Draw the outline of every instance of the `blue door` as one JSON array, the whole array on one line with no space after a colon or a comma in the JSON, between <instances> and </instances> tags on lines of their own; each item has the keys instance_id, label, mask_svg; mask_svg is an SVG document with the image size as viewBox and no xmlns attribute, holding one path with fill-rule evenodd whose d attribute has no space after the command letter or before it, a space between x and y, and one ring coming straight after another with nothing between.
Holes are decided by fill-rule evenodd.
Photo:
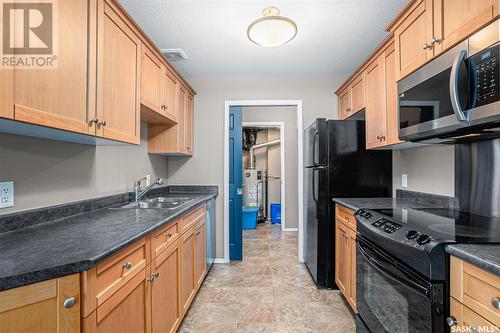
<instances>
[{"instance_id":1,"label":"blue door","mask_svg":"<svg viewBox=\"0 0 500 333\"><path fill-rule=\"evenodd\" d=\"M229 254L230 260L242 260L242 107L236 106L231 106L229 112L229 216Z\"/></svg>"}]
</instances>

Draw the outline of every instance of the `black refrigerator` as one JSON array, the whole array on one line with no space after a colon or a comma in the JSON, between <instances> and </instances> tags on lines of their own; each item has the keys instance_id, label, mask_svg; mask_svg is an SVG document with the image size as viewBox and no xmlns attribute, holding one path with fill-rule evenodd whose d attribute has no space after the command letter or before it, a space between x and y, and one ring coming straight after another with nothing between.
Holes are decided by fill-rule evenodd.
<instances>
[{"instance_id":1,"label":"black refrigerator","mask_svg":"<svg viewBox=\"0 0 500 333\"><path fill-rule=\"evenodd\" d=\"M392 197L392 150L365 150L365 122L360 120L336 120L316 119L310 126L305 129L304 138L304 161L305 165L304 184L305 210L304 225L304 257L306 265L317 286L338 289L335 282L335 205L331 198L354 197Z\"/></svg>"}]
</instances>

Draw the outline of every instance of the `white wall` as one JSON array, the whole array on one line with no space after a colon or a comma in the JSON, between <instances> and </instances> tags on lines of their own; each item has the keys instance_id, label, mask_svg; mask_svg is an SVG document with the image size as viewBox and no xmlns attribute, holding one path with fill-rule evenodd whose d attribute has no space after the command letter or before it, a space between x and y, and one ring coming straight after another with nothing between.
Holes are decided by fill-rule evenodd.
<instances>
[{"instance_id":1,"label":"white wall","mask_svg":"<svg viewBox=\"0 0 500 333\"><path fill-rule=\"evenodd\" d=\"M141 127L141 145L105 146L90 146L0 133L0 180L5 181L13 180L15 184L15 207L0 210L0 214L65 203L107 195L121 193L132 190L134 181L147 175L167 178L167 159L161 156L147 155L147 127L144 123Z\"/></svg>"},{"instance_id":2,"label":"white wall","mask_svg":"<svg viewBox=\"0 0 500 333\"><path fill-rule=\"evenodd\" d=\"M428 146L396 151L393 152L393 189L402 189L401 182L401 174L408 174L408 186L407 190L430 193L449 196L455 196L454 168L455 164L454 155L454 145L430 145Z\"/></svg>"},{"instance_id":3,"label":"white wall","mask_svg":"<svg viewBox=\"0 0 500 333\"><path fill-rule=\"evenodd\" d=\"M303 117L304 125L309 125L316 117L337 118L337 99L333 92L347 77L341 77L207 77L187 78L198 94L195 99L194 146L194 156L190 158L176 157L169 158L169 184L207 184L219 186L219 196L217 202L217 257L222 259L224 255L223 238L223 216L224 148L224 100L243 100L254 99L258 100L281 99L303 100Z\"/></svg>"}]
</instances>

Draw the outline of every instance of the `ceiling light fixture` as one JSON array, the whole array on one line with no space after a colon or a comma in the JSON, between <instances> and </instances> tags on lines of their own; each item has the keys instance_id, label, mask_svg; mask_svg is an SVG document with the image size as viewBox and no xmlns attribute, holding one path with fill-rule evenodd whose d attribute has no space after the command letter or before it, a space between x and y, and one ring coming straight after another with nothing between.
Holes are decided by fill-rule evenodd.
<instances>
[{"instance_id":1,"label":"ceiling light fixture","mask_svg":"<svg viewBox=\"0 0 500 333\"><path fill-rule=\"evenodd\" d=\"M250 24L247 30L247 35L250 40L256 44L266 47L274 47L282 45L294 39L297 34L297 25L291 19L281 16L279 8L275 7L267 7L262 11L263 17L256 20Z\"/></svg>"}]
</instances>

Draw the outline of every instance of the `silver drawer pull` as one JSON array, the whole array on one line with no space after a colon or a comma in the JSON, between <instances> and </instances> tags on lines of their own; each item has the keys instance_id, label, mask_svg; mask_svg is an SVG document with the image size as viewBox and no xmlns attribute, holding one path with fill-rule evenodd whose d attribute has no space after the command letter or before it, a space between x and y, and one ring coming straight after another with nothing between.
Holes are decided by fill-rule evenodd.
<instances>
[{"instance_id":1,"label":"silver drawer pull","mask_svg":"<svg viewBox=\"0 0 500 333\"><path fill-rule=\"evenodd\" d=\"M456 326L458 323L458 322L455 317L451 316L449 317L447 317L446 320L447 325L450 327Z\"/></svg>"},{"instance_id":2,"label":"silver drawer pull","mask_svg":"<svg viewBox=\"0 0 500 333\"><path fill-rule=\"evenodd\" d=\"M124 264L121 266L125 269L130 270L132 267L132 263L130 262L128 262Z\"/></svg>"},{"instance_id":3,"label":"silver drawer pull","mask_svg":"<svg viewBox=\"0 0 500 333\"><path fill-rule=\"evenodd\" d=\"M172 234L170 231L169 234L168 232L166 236L170 238L171 236L172 238Z\"/></svg>"},{"instance_id":4,"label":"silver drawer pull","mask_svg":"<svg viewBox=\"0 0 500 333\"><path fill-rule=\"evenodd\" d=\"M494 308L498 310L500 310L500 298L496 297L494 297L491 299L491 303Z\"/></svg>"},{"instance_id":5,"label":"silver drawer pull","mask_svg":"<svg viewBox=\"0 0 500 333\"><path fill-rule=\"evenodd\" d=\"M76 302L76 301L75 297L70 297L65 300L63 304L64 308L68 308L66 309L73 307Z\"/></svg>"}]
</instances>

